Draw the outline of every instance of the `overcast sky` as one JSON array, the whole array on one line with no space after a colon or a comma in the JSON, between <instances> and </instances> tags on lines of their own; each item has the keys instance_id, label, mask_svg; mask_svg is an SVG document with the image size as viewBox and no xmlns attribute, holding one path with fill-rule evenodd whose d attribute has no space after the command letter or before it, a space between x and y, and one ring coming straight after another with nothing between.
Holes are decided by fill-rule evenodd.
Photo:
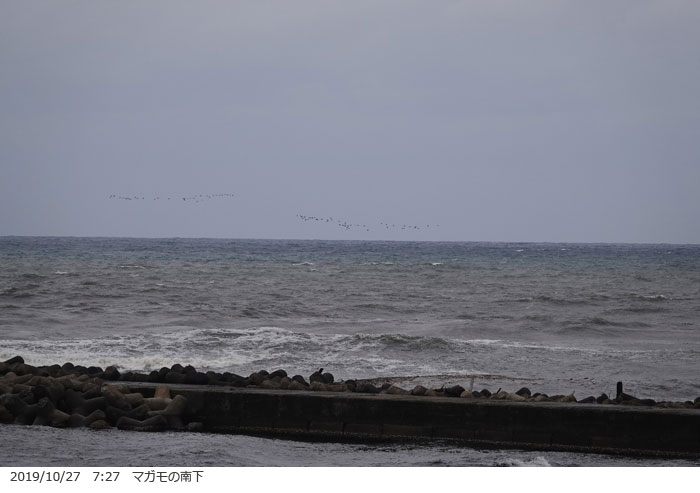
<instances>
[{"instance_id":1,"label":"overcast sky","mask_svg":"<svg viewBox=\"0 0 700 493\"><path fill-rule=\"evenodd\" d=\"M376 0L76 1L0 0L0 235L30 235L520 241L700 243L700 5L699 1L542 1ZM234 194L199 201L181 199L201 194ZM328 218L334 221L303 221L297 214ZM367 227L340 227L342 221Z\"/></svg>"}]
</instances>

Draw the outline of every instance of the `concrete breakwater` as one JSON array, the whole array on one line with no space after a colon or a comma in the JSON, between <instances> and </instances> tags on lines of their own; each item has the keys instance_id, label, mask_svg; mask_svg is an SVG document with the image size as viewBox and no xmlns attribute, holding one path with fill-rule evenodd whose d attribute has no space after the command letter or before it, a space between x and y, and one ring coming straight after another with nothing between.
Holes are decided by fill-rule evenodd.
<instances>
[{"instance_id":1,"label":"concrete breakwater","mask_svg":"<svg viewBox=\"0 0 700 493\"><path fill-rule=\"evenodd\" d=\"M0 364L0 422L43 425L62 427L85 426L95 429L114 427L139 431L178 430L258 434L309 439L339 440L402 439L451 439L473 444L571 450L634 453L700 454L700 400L660 403L627 395L619 388L615 399L603 395L577 401L573 395L547 396L523 388L515 392L468 391L458 385L439 389L426 389L419 386L409 391L392 385L376 386L366 381L335 382L331 374L317 371L307 379L298 375L289 378L284 370L255 372L246 378L231 374L203 373L178 364L146 375L122 374L115 368L77 367L70 364L34 367L17 357Z\"/></svg>"}]
</instances>

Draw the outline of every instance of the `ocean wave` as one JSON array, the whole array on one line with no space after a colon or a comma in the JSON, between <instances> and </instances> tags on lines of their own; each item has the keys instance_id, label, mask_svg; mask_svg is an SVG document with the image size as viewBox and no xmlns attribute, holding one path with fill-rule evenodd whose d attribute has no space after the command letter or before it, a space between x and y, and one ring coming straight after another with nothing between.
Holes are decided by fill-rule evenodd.
<instances>
[{"instance_id":1,"label":"ocean wave","mask_svg":"<svg viewBox=\"0 0 700 493\"><path fill-rule=\"evenodd\" d=\"M638 299L646 301L665 301L669 299L664 295L659 294L655 295L641 295L637 296Z\"/></svg>"},{"instance_id":2,"label":"ocean wave","mask_svg":"<svg viewBox=\"0 0 700 493\"><path fill-rule=\"evenodd\" d=\"M530 459L508 458L498 461L493 465L501 467L551 467L551 465L546 458L541 456Z\"/></svg>"},{"instance_id":3,"label":"ocean wave","mask_svg":"<svg viewBox=\"0 0 700 493\"><path fill-rule=\"evenodd\" d=\"M533 302L539 302L562 306L575 305L582 305L589 304L591 300L601 299L596 297L592 297L588 300L584 299L564 298L555 297L547 295L537 295L537 296L517 298L511 301L520 303Z\"/></svg>"}]
</instances>

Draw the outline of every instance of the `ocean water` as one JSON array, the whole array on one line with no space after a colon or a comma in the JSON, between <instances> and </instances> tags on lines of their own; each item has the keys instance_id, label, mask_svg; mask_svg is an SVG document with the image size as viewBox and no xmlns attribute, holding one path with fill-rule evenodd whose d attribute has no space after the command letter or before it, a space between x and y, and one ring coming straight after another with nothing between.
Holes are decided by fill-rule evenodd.
<instances>
[{"instance_id":1,"label":"ocean water","mask_svg":"<svg viewBox=\"0 0 700 493\"><path fill-rule=\"evenodd\" d=\"M178 363L202 370L229 371L246 375L256 370L280 368L307 376L322 367L339 378L380 378L404 387L451 384L514 391L525 385L534 392L573 393L579 398L614 392L616 381L623 381L627 393L655 399L692 400L700 394L700 245L649 245L251 240L1 237L0 242L0 361L18 354L34 365L70 363L146 371ZM638 459L512 451L479 451L443 445L385 447L313 444L245 437L209 437L206 442L235 452L215 458L227 465L249 465L247 448L275 458L275 465L298 465L300 458L322 456L328 465L499 465L599 465L611 461L637 463ZM95 435L87 431L0 427L4 442L35 436L44 444L60 439L89 443ZM115 433L116 465L136 460L132 450L145 441L141 434ZM45 444L21 459L26 464L37 462L63 463L60 452L48 453ZM199 438L165 433L158 441L196 445ZM642 459L644 464L666 464L661 459Z\"/></svg>"}]
</instances>

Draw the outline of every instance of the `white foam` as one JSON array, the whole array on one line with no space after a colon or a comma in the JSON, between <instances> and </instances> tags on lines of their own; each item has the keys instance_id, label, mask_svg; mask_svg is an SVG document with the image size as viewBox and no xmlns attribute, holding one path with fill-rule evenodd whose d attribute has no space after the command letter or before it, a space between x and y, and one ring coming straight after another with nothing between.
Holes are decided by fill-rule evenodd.
<instances>
[{"instance_id":1,"label":"white foam","mask_svg":"<svg viewBox=\"0 0 700 493\"><path fill-rule=\"evenodd\" d=\"M503 466L518 467L551 467L551 465L546 458L541 456L537 456L537 457L530 459L507 458L503 461L497 464Z\"/></svg>"},{"instance_id":2,"label":"white foam","mask_svg":"<svg viewBox=\"0 0 700 493\"><path fill-rule=\"evenodd\" d=\"M641 298L646 300L659 301L669 299L665 296L660 294L656 295L644 295L639 298Z\"/></svg>"},{"instance_id":3,"label":"white foam","mask_svg":"<svg viewBox=\"0 0 700 493\"><path fill-rule=\"evenodd\" d=\"M66 271L56 271L55 274L60 275L65 275L69 273Z\"/></svg>"}]
</instances>

